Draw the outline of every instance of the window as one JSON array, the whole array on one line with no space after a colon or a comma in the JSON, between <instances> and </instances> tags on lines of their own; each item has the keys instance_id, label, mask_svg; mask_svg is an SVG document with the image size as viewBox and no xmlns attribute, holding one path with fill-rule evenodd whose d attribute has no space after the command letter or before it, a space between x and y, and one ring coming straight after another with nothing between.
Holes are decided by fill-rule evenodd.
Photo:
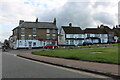
<instances>
[{"instance_id":1,"label":"window","mask_svg":"<svg viewBox=\"0 0 120 80\"><path fill-rule=\"evenodd\" d=\"M56 39L56 35L54 34L52 34L52 39Z\"/></svg>"},{"instance_id":2,"label":"window","mask_svg":"<svg viewBox=\"0 0 120 80\"><path fill-rule=\"evenodd\" d=\"M66 40L66 44L69 44L69 42L70 41Z\"/></svg>"},{"instance_id":3,"label":"window","mask_svg":"<svg viewBox=\"0 0 120 80\"><path fill-rule=\"evenodd\" d=\"M112 33L109 33L108 36L112 36Z\"/></svg>"},{"instance_id":4,"label":"window","mask_svg":"<svg viewBox=\"0 0 120 80\"><path fill-rule=\"evenodd\" d=\"M33 35L33 40L36 40L36 35Z\"/></svg>"},{"instance_id":5,"label":"window","mask_svg":"<svg viewBox=\"0 0 120 80\"><path fill-rule=\"evenodd\" d=\"M56 32L54 28L52 31L52 33L55 33Z\"/></svg>"},{"instance_id":6,"label":"window","mask_svg":"<svg viewBox=\"0 0 120 80\"><path fill-rule=\"evenodd\" d=\"M36 42L33 42L33 46L36 46Z\"/></svg>"},{"instance_id":7,"label":"window","mask_svg":"<svg viewBox=\"0 0 120 80\"><path fill-rule=\"evenodd\" d=\"M50 34L46 34L46 39L50 39Z\"/></svg>"},{"instance_id":8,"label":"window","mask_svg":"<svg viewBox=\"0 0 120 80\"><path fill-rule=\"evenodd\" d=\"M25 28L21 28L21 33L24 34L25 32Z\"/></svg>"},{"instance_id":9,"label":"window","mask_svg":"<svg viewBox=\"0 0 120 80\"><path fill-rule=\"evenodd\" d=\"M87 34L87 37L90 37L90 34Z\"/></svg>"},{"instance_id":10,"label":"window","mask_svg":"<svg viewBox=\"0 0 120 80\"><path fill-rule=\"evenodd\" d=\"M33 28L33 32L35 35L36 31L36 28Z\"/></svg>"},{"instance_id":11,"label":"window","mask_svg":"<svg viewBox=\"0 0 120 80\"><path fill-rule=\"evenodd\" d=\"M50 33L50 29L46 29L46 33Z\"/></svg>"},{"instance_id":12,"label":"window","mask_svg":"<svg viewBox=\"0 0 120 80\"><path fill-rule=\"evenodd\" d=\"M95 37L99 37L99 34L95 34Z\"/></svg>"},{"instance_id":13,"label":"window","mask_svg":"<svg viewBox=\"0 0 120 80\"><path fill-rule=\"evenodd\" d=\"M72 40L70 40L70 44L74 44L74 41Z\"/></svg>"},{"instance_id":14,"label":"window","mask_svg":"<svg viewBox=\"0 0 120 80\"><path fill-rule=\"evenodd\" d=\"M23 35L21 35L21 40L25 40L25 36Z\"/></svg>"},{"instance_id":15,"label":"window","mask_svg":"<svg viewBox=\"0 0 120 80\"><path fill-rule=\"evenodd\" d=\"M30 41L32 37L30 36L32 35L28 35L28 38Z\"/></svg>"},{"instance_id":16,"label":"window","mask_svg":"<svg viewBox=\"0 0 120 80\"><path fill-rule=\"evenodd\" d=\"M73 38L74 36L74 34L70 34L70 38Z\"/></svg>"}]
</instances>

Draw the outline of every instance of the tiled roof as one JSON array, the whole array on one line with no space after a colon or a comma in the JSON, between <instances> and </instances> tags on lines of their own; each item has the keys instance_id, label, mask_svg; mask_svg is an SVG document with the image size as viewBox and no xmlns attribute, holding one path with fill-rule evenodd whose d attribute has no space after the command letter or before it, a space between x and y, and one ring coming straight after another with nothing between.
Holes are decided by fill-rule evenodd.
<instances>
[{"instance_id":1,"label":"tiled roof","mask_svg":"<svg viewBox=\"0 0 120 80\"><path fill-rule=\"evenodd\" d=\"M52 23L48 22L23 22L23 23L19 25L19 27L28 28L53 28L57 29L56 25L55 24L51 22Z\"/></svg>"},{"instance_id":2,"label":"tiled roof","mask_svg":"<svg viewBox=\"0 0 120 80\"><path fill-rule=\"evenodd\" d=\"M75 27L71 26L73 27L69 26L62 26L62 27L66 34L84 34L84 33L83 29L82 31L80 27Z\"/></svg>"}]
</instances>

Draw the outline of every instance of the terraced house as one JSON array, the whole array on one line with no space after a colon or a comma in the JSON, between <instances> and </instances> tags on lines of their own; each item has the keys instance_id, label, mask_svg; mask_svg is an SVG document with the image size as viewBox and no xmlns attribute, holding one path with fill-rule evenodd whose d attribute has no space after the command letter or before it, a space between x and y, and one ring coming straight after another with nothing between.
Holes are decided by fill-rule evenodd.
<instances>
[{"instance_id":1,"label":"terraced house","mask_svg":"<svg viewBox=\"0 0 120 80\"><path fill-rule=\"evenodd\" d=\"M9 39L10 40L11 46L13 49L22 48L31 48L42 47L48 44L52 44L57 45L58 43L58 30L56 26L56 21L55 17L53 22L38 22L38 17L35 22L29 22L21 20L19 22L19 26L15 28L11 31L13 31L12 37L11 35Z\"/></svg>"},{"instance_id":2,"label":"terraced house","mask_svg":"<svg viewBox=\"0 0 120 80\"><path fill-rule=\"evenodd\" d=\"M72 26L72 23L70 23L69 26L62 26L60 30L59 40L59 44L62 45L74 45L83 44L84 40L84 31L80 29L82 28L78 27Z\"/></svg>"},{"instance_id":3,"label":"terraced house","mask_svg":"<svg viewBox=\"0 0 120 80\"><path fill-rule=\"evenodd\" d=\"M72 26L71 22L69 25L70 26L62 26L60 30L59 43L61 45L81 45L85 42L89 42L95 44L106 43L117 42L119 41L118 37L119 39L120 32L120 28L116 27L115 29L115 27L112 29L107 26L104 26L103 24L99 26L96 28L87 28L84 30L83 30L79 27Z\"/></svg>"}]
</instances>

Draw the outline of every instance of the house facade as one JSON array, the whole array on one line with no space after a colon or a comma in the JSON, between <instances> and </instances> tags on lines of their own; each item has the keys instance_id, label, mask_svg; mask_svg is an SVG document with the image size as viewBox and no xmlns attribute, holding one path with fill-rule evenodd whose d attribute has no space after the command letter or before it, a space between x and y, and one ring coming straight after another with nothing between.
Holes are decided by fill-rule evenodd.
<instances>
[{"instance_id":1,"label":"house facade","mask_svg":"<svg viewBox=\"0 0 120 80\"><path fill-rule=\"evenodd\" d=\"M98 28L87 28L84 30L85 36L85 41L87 41L93 43L107 43L108 41L108 35L106 31L102 29Z\"/></svg>"},{"instance_id":2,"label":"house facade","mask_svg":"<svg viewBox=\"0 0 120 80\"><path fill-rule=\"evenodd\" d=\"M99 26L96 28L87 28L83 30L82 31L80 27L75 27L71 25L71 24L70 22L69 26L62 26L60 30L59 39L59 44L62 45L76 45L83 44L85 42L89 42L95 44L105 43L118 42L119 38L118 39L119 35L117 34L120 34L120 28L117 27L117 28L112 29L107 26L104 26L103 24Z\"/></svg>"},{"instance_id":3,"label":"house facade","mask_svg":"<svg viewBox=\"0 0 120 80\"><path fill-rule=\"evenodd\" d=\"M72 26L71 22L69 25L70 26L62 26L60 31L59 38L59 44L62 45L78 45L83 44L84 40L84 33L83 29L82 31L80 27L76 27Z\"/></svg>"},{"instance_id":4,"label":"house facade","mask_svg":"<svg viewBox=\"0 0 120 80\"><path fill-rule=\"evenodd\" d=\"M56 26L56 20L55 18L53 22L38 22L38 17L35 22L29 22L21 20L20 19L19 26L15 28L11 31L13 31L12 37L11 35L9 39L13 49L22 48L31 48L42 47L48 44L52 44L57 45L58 43L58 30Z\"/></svg>"}]
</instances>

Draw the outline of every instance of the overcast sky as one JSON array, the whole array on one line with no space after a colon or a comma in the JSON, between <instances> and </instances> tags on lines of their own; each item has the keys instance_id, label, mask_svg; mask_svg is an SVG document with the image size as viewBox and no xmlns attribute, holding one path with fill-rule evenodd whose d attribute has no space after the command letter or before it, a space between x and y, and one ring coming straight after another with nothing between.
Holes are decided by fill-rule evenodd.
<instances>
[{"instance_id":1,"label":"overcast sky","mask_svg":"<svg viewBox=\"0 0 120 80\"><path fill-rule=\"evenodd\" d=\"M87 27L97 27L97 25L104 24L110 26L111 28L115 25L118 24L118 1L120 0L8 0L0 0L0 41L4 42L3 41L4 39L8 39L12 34L12 32L11 30L17 26L18 26L19 20L31 21L35 21L37 17L39 18L39 22L48 22L46 21L52 22L54 17L55 18L57 19L57 28L58 26L59 30L62 25L67 25L71 22L73 26L78 26L84 29Z\"/></svg>"}]
</instances>

